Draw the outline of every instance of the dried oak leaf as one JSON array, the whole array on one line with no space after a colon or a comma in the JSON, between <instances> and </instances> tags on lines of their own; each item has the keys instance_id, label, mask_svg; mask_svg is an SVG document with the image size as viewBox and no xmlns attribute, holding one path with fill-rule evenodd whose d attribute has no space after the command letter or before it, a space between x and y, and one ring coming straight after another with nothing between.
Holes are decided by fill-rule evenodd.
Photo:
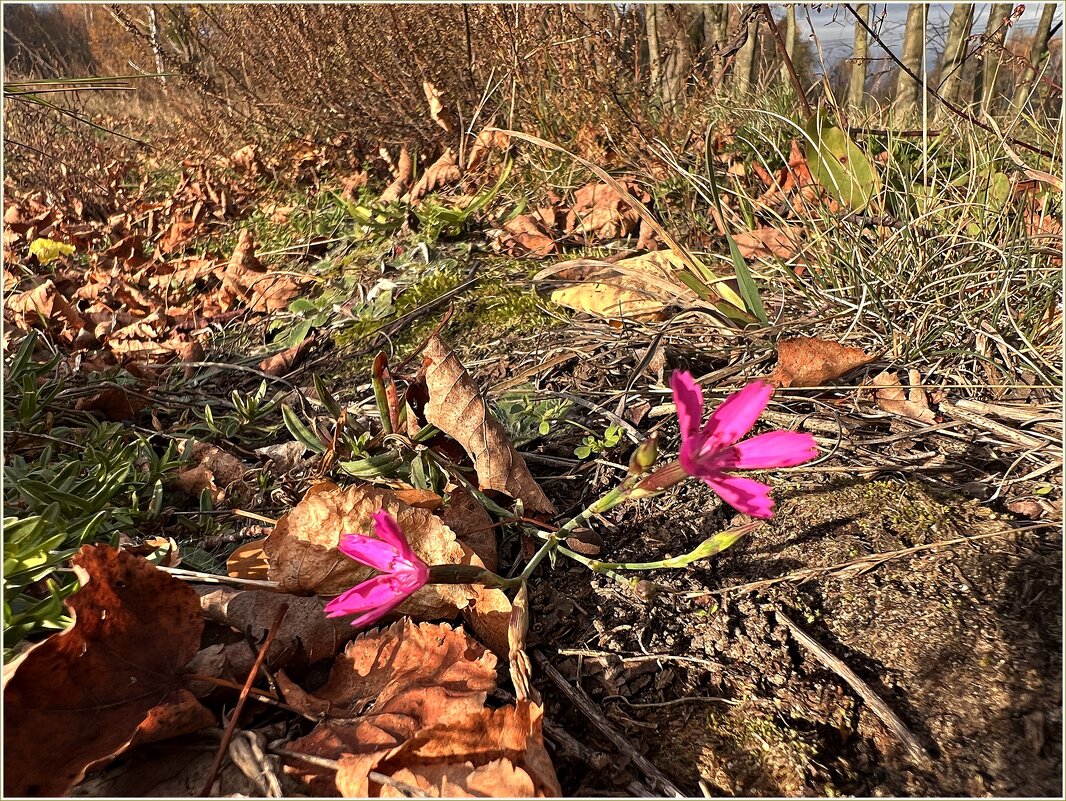
<instances>
[{"instance_id":1,"label":"dried oak leaf","mask_svg":"<svg viewBox=\"0 0 1066 801\"><path fill-rule=\"evenodd\" d=\"M504 225L498 241L504 250L509 253L526 253L536 256L546 256L558 251L558 244L546 229L534 215L524 214L507 221Z\"/></svg>"},{"instance_id":2,"label":"dried oak leaf","mask_svg":"<svg viewBox=\"0 0 1066 801\"><path fill-rule=\"evenodd\" d=\"M398 200L407 192L413 173L413 161L407 146L402 146L394 173L394 180L380 196L380 202L387 203Z\"/></svg>"},{"instance_id":3,"label":"dried oak leaf","mask_svg":"<svg viewBox=\"0 0 1066 801\"><path fill-rule=\"evenodd\" d=\"M429 397L425 407L425 419L458 442L474 462L481 489L499 491L515 499L522 499L526 510L554 515L555 508L533 478L521 456L510 441L503 427L491 414L476 384L451 348L438 336L432 336L424 350L424 378Z\"/></svg>"},{"instance_id":4,"label":"dried oak leaf","mask_svg":"<svg viewBox=\"0 0 1066 801\"><path fill-rule=\"evenodd\" d=\"M245 229L240 232L238 243L223 274L222 286L219 293L219 302L223 307L230 308L241 302L252 310L263 312L285 309L300 292L298 283L289 275L270 273L255 255L255 242L251 230Z\"/></svg>"},{"instance_id":5,"label":"dried oak leaf","mask_svg":"<svg viewBox=\"0 0 1066 801\"><path fill-rule=\"evenodd\" d=\"M67 602L75 622L71 629L48 638L26 654L4 687L5 795L64 795L96 764L123 752L138 735L145 739L180 734L162 722L172 714L166 709L152 711L158 706L183 708L176 716L184 725L197 725L205 718L189 711L187 692L180 688L182 670L199 648L203 625L196 593L186 584L162 572L142 558L104 546L83 546L73 560L82 588Z\"/></svg>"},{"instance_id":6,"label":"dried oak leaf","mask_svg":"<svg viewBox=\"0 0 1066 801\"><path fill-rule=\"evenodd\" d=\"M890 370L885 370L870 380L869 385L875 388L875 399L878 407L891 413L917 420L930 425L936 423L936 415L930 408L923 389L919 384L920 377L916 371L911 371L911 386L909 393L905 393L898 376Z\"/></svg>"},{"instance_id":7,"label":"dried oak leaf","mask_svg":"<svg viewBox=\"0 0 1066 801\"><path fill-rule=\"evenodd\" d=\"M467 163L467 171L470 172L475 170L485 162L490 151L495 150L505 151L510 145L510 136L501 130L490 130L486 128L479 132L469 152Z\"/></svg>"},{"instance_id":8,"label":"dried oak leaf","mask_svg":"<svg viewBox=\"0 0 1066 801\"><path fill-rule=\"evenodd\" d=\"M768 380L777 387L806 387L821 386L873 361L876 357L868 356L861 348L847 347L838 343L810 337L799 337L777 342L778 364Z\"/></svg>"},{"instance_id":9,"label":"dried oak leaf","mask_svg":"<svg viewBox=\"0 0 1066 801\"><path fill-rule=\"evenodd\" d=\"M510 797L518 787L532 797L550 797L562 795L553 766L543 744L541 707L526 701L518 701L515 705L496 709L487 709L423 729L384 755L351 754L340 757L336 778L337 787L343 797L381 797L382 786L368 777L371 771L398 778L402 770L406 776L417 777L414 782L432 795L444 797L454 794L471 797L481 794L491 797ZM515 776L516 771L524 774L529 783Z\"/></svg>"},{"instance_id":10,"label":"dried oak leaf","mask_svg":"<svg viewBox=\"0 0 1066 801\"><path fill-rule=\"evenodd\" d=\"M35 287L26 291L10 294L5 300L5 305L13 314L16 325L23 328L30 328L36 325L49 326L60 319L65 323L71 336L87 326L81 315L58 290L51 279L46 279Z\"/></svg>"},{"instance_id":11,"label":"dried oak leaf","mask_svg":"<svg viewBox=\"0 0 1066 801\"><path fill-rule=\"evenodd\" d=\"M423 88L430 110L430 118L447 133L453 133L459 128L459 120L453 111L443 103L441 91L429 81L423 81Z\"/></svg>"},{"instance_id":12,"label":"dried oak leaf","mask_svg":"<svg viewBox=\"0 0 1066 801\"><path fill-rule=\"evenodd\" d=\"M470 564L473 553L464 549L452 531L430 512L404 503L388 490L365 485L342 488L327 483L309 491L303 500L279 519L264 546L269 562L270 579L278 582L282 591L300 594L336 595L376 574L373 569L348 558L336 548L344 534L372 534L372 515L383 507L397 520L414 552L428 564ZM425 585L397 608L397 612L421 619L451 617L468 604L473 593L463 585Z\"/></svg>"}]
</instances>

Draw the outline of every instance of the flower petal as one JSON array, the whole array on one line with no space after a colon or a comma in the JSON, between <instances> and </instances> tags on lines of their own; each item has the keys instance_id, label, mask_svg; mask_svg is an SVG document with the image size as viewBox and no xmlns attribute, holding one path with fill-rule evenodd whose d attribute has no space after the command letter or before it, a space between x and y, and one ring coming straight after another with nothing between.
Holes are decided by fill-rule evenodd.
<instances>
[{"instance_id":1,"label":"flower petal","mask_svg":"<svg viewBox=\"0 0 1066 801\"><path fill-rule=\"evenodd\" d=\"M395 606L410 593L391 575L378 575L351 588L327 603L323 610L328 617L338 617L370 611L382 606Z\"/></svg>"},{"instance_id":2,"label":"flower petal","mask_svg":"<svg viewBox=\"0 0 1066 801\"><path fill-rule=\"evenodd\" d=\"M388 572L392 571L397 560L402 558L395 547L387 542L363 535L345 535L338 544L338 549L347 556L352 559L381 571Z\"/></svg>"},{"instance_id":3,"label":"flower petal","mask_svg":"<svg viewBox=\"0 0 1066 801\"><path fill-rule=\"evenodd\" d=\"M740 469L762 469L795 466L809 461L817 457L818 453L814 438L810 434L788 431L772 431L739 442L719 452L714 459L715 465L721 470Z\"/></svg>"},{"instance_id":4,"label":"flower petal","mask_svg":"<svg viewBox=\"0 0 1066 801\"><path fill-rule=\"evenodd\" d=\"M735 443L748 433L766 406L773 392L773 386L758 380L730 396L713 411L703 428L703 432L708 438L703 450L716 450Z\"/></svg>"},{"instance_id":5,"label":"flower petal","mask_svg":"<svg viewBox=\"0 0 1066 801\"><path fill-rule=\"evenodd\" d=\"M704 401L701 387L687 371L675 371L671 374L670 383L677 411L683 443L688 440L699 430L703 412Z\"/></svg>"},{"instance_id":6,"label":"flower petal","mask_svg":"<svg viewBox=\"0 0 1066 801\"><path fill-rule=\"evenodd\" d=\"M762 483L746 478L720 473L712 477L703 476L704 479L723 500L738 511L756 518L768 519L772 517L774 502L769 496L770 488Z\"/></svg>"},{"instance_id":7,"label":"flower petal","mask_svg":"<svg viewBox=\"0 0 1066 801\"><path fill-rule=\"evenodd\" d=\"M399 524L386 510L380 509L374 515L374 532L377 537L393 546L401 556L409 560L417 560L418 558L411 549Z\"/></svg>"},{"instance_id":8,"label":"flower petal","mask_svg":"<svg viewBox=\"0 0 1066 801\"><path fill-rule=\"evenodd\" d=\"M379 607L353 620L351 625L354 627L364 627L374 623L391 612L403 602L404 598L397 598L393 602Z\"/></svg>"}]
</instances>

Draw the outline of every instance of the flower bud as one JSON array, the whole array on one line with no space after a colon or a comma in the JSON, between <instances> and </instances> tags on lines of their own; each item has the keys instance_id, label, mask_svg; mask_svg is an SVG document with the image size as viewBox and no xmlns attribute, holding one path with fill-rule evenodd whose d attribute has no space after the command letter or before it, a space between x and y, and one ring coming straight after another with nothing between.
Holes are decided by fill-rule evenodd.
<instances>
[{"instance_id":1,"label":"flower bud","mask_svg":"<svg viewBox=\"0 0 1066 801\"><path fill-rule=\"evenodd\" d=\"M637 499L654 496L679 483L688 477L679 462L675 460L659 468L638 483L629 494L630 498Z\"/></svg>"},{"instance_id":2,"label":"flower bud","mask_svg":"<svg viewBox=\"0 0 1066 801\"><path fill-rule=\"evenodd\" d=\"M654 432L642 442L638 446L632 453L629 463L629 476L641 475L651 469L657 459L658 451L658 432Z\"/></svg>"}]
</instances>

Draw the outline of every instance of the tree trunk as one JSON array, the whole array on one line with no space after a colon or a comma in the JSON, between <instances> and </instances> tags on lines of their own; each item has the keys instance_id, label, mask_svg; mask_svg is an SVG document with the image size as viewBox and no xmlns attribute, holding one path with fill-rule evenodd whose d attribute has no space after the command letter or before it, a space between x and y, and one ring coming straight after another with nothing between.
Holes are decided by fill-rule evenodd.
<instances>
[{"instance_id":1,"label":"tree trunk","mask_svg":"<svg viewBox=\"0 0 1066 801\"><path fill-rule=\"evenodd\" d=\"M652 97L661 97L661 70L659 32L660 7L656 4L645 5L645 16L649 63L649 80Z\"/></svg>"},{"instance_id":2,"label":"tree trunk","mask_svg":"<svg viewBox=\"0 0 1066 801\"><path fill-rule=\"evenodd\" d=\"M788 6L786 11L785 22L782 33L785 44L785 51L790 61L793 60L797 35L797 26L795 4ZM783 63L780 70L782 82L787 86L791 86L791 76L786 65Z\"/></svg>"},{"instance_id":3,"label":"tree trunk","mask_svg":"<svg viewBox=\"0 0 1066 801\"><path fill-rule=\"evenodd\" d=\"M855 109L863 109L865 96L864 90L867 73L867 62L869 50L868 34L865 28L857 21L855 25L853 55L848 91L848 104ZM868 4L863 3L856 6L855 11L862 20L868 24L870 10Z\"/></svg>"},{"instance_id":4,"label":"tree trunk","mask_svg":"<svg viewBox=\"0 0 1066 801\"><path fill-rule=\"evenodd\" d=\"M720 54L720 50L724 45L728 36L730 6L725 4L715 4L711 6L712 13L710 38L706 41L714 43L707 46L712 48L712 85L721 86L725 69L725 61Z\"/></svg>"},{"instance_id":5,"label":"tree trunk","mask_svg":"<svg viewBox=\"0 0 1066 801\"><path fill-rule=\"evenodd\" d=\"M733 67L733 88L736 95L743 95L749 92L753 88L755 81L756 56L758 51L757 44L757 39L760 15L756 13L750 16L747 23L747 38L744 44L737 53Z\"/></svg>"},{"instance_id":6,"label":"tree trunk","mask_svg":"<svg viewBox=\"0 0 1066 801\"><path fill-rule=\"evenodd\" d=\"M1048 3L1043 8L1032 42L1029 55L1030 67L1026 68L1023 78L1017 86L1012 103L1012 108L1015 113L1020 113L1030 93L1030 85L1043 71L1045 58L1048 54L1048 43L1051 26L1056 8L1056 4Z\"/></svg>"},{"instance_id":7,"label":"tree trunk","mask_svg":"<svg viewBox=\"0 0 1066 801\"><path fill-rule=\"evenodd\" d=\"M927 8L924 3L915 3L909 7L905 27L901 61L914 74L922 77L924 85L925 77L922 73L922 58L925 41L926 15ZM916 81L905 70L900 69L897 81L895 97L892 108L892 117L899 119L914 115L917 110L919 93L924 87Z\"/></svg>"},{"instance_id":8,"label":"tree trunk","mask_svg":"<svg viewBox=\"0 0 1066 801\"><path fill-rule=\"evenodd\" d=\"M686 81L691 70L693 45L692 29L694 20L690 10L698 7L679 4L670 4L663 9L659 16L659 23L665 23L666 29L660 24L658 31L660 42L665 38L669 41L670 45L663 62L661 95L665 107L674 106L682 100ZM699 28L702 34L702 21Z\"/></svg>"},{"instance_id":9,"label":"tree trunk","mask_svg":"<svg viewBox=\"0 0 1066 801\"><path fill-rule=\"evenodd\" d=\"M152 5L147 6L149 25L149 34L151 47L153 51L155 61L156 71L159 75L159 80L162 85L166 87L167 81L165 74L165 67L160 38L160 32L157 13L156 9Z\"/></svg>"},{"instance_id":10,"label":"tree trunk","mask_svg":"<svg viewBox=\"0 0 1066 801\"><path fill-rule=\"evenodd\" d=\"M974 3L956 3L952 9L945 45L941 60L939 94L946 100L953 103L958 101L960 88L962 84L962 70L967 51L967 44L971 31L974 12Z\"/></svg>"},{"instance_id":11,"label":"tree trunk","mask_svg":"<svg viewBox=\"0 0 1066 801\"><path fill-rule=\"evenodd\" d=\"M996 97L996 86L1001 60L1002 49L1005 42L1007 29L1006 22L1015 7L1010 3L997 3L990 6L988 23L986 28L981 76L980 108L983 113L991 113Z\"/></svg>"}]
</instances>

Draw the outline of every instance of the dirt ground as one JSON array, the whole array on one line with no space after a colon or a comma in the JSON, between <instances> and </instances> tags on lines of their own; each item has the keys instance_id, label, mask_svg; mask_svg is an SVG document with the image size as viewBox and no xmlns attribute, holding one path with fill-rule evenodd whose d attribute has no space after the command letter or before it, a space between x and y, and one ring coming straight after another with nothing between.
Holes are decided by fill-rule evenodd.
<instances>
[{"instance_id":1,"label":"dirt ground","mask_svg":"<svg viewBox=\"0 0 1066 801\"><path fill-rule=\"evenodd\" d=\"M646 577L677 592L719 592L692 598L664 592L649 600L614 581L563 559L533 587L531 646L595 700L613 726L687 794L750 796L1060 796L1062 792L1062 542L1058 524L1038 525L915 476L877 475L865 479L815 468L801 474L769 476L778 502L775 519L717 558L680 570L658 570ZM683 553L733 522L736 515L701 483L690 480L667 498L614 509L596 524L604 559L642 561ZM645 778L541 672L538 682L550 720L592 750L574 754L559 742L553 755L566 796L630 796ZM903 722L931 759L916 760L846 681L796 640L778 614L782 613L858 675ZM612 479L608 471L586 473L587 483L557 477L562 471L534 463L548 492L564 511L577 510ZM676 426L663 425L663 450L676 449ZM580 360L560 382L600 369ZM963 537L971 540L924 548Z\"/></svg>"}]
</instances>

